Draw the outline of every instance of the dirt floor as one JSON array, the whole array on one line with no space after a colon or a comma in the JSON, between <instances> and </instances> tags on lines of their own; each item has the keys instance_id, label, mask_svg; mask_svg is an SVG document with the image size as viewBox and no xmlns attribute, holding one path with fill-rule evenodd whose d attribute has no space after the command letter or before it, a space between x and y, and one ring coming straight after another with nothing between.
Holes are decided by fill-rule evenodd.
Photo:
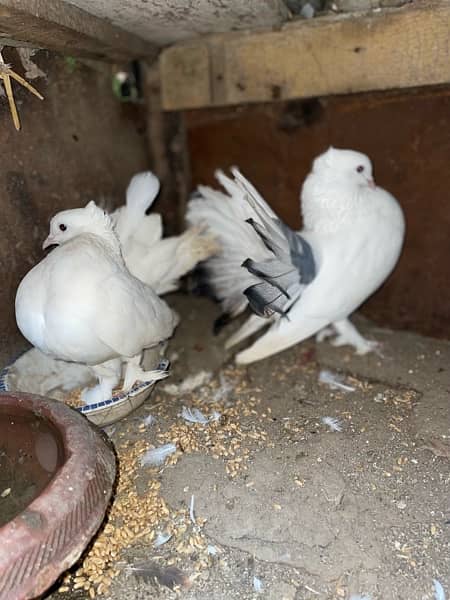
<instances>
[{"instance_id":1,"label":"dirt floor","mask_svg":"<svg viewBox=\"0 0 450 600\"><path fill-rule=\"evenodd\" d=\"M210 329L219 309L208 300L179 295L170 299L183 318L167 353L173 364L172 378L160 383L147 404L108 431L119 455L120 471L117 492L107 522L84 557L51 595L52 600L102 597L113 600L161 599L180 597L186 600L301 600L318 599L423 600L435 598L434 579L450 594L450 401L450 343L379 329L360 319L355 320L369 338L381 341L383 355L355 356L349 348L311 341L247 368L236 367L222 345L233 326L214 338ZM160 467L141 466L140 459L148 448L174 442L176 449ZM207 424L187 423L180 415L183 407L198 408L209 420ZM341 375L346 391L318 381L321 370ZM202 372L193 391L183 391L182 382ZM328 425L321 421L325 416L339 420ZM174 592L154 579L175 586Z\"/></svg>"}]
</instances>

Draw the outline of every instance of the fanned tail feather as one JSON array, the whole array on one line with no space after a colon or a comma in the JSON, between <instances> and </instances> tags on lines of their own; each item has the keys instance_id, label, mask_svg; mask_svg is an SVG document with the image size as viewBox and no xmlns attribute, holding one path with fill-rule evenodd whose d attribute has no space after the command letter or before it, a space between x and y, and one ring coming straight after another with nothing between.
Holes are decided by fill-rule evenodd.
<instances>
[{"instance_id":1,"label":"fanned tail feather","mask_svg":"<svg viewBox=\"0 0 450 600\"><path fill-rule=\"evenodd\" d=\"M136 231L140 226L143 219L145 220L146 213L152 205L159 192L160 186L159 179L150 171L144 171L133 176L128 186L126 193L126 205L118 209L111 215L115 228L117 234L122 245L123 246L134 237Z\"/></svg>"},{"instance_id":2,"label":"fanned tail feather","mask_svg":"<svg viewBox=\"0 0 450 600\"><path fill-rule=\"evenodd\" d=\"M135 265L135 275L152 287L160 295L176 290L180 284L180 278L187 274L200 262L205 260L215 254L220 249L213 235L205 231L203 226L189 228L183 234L162 239L151 248L151 262L144 260Z\"/></svg>"},{"instance_id":3,"label":"fanned tail feather","mask_svg":"<svg viewBox=\"0 0 450 600\"><path fill-rule=\"evenodd\" d=\"M163 239L163 229L161 216L157 213L147 214L159 192L160 182L151 171L136 174L130 181L126 195L126 204L112 213L111 217L121 244L123 256L128 268L133 275L151 287L160 295L176 290L180 284L180 279L190 271L200 262L205 260L218 251L218 245L213 236L202 226L192 227L179 236L175 236Z\"/></svg>"},{"instance_id":4,"label":"fanned tail feather","mask_svg":"<svg viewBox=\"0 0 450 600\"><path fill-rule=\"evenodd\" d=\"M275 215L271 209L264 201L255 189L242 175L237 169L232 169L235 178L246 192L246 198L258 218L248 220L265 245L271 256L258 263L251 259L244 261L242 266L259 278L260 282L251 286L244 290L244 294L247 298L251 309L258 315L262 317L269 317L276 313L283 315L287 313L289 309L302 293L304 286L315 277L315 265L312 251L308 243L298 234L293 231L279 219Z\"/></svg>"},{"instance_id":5,"label":"fanned tail feather","mask_svg":"<svg viewBox=\"0 0 450 600\"><path fill-rule=\"evenodd\" d=\"M248 304L257 317L276 318L285 315L300 296L304 288L315 276L315 266L312 250L307 241L280 221L254 187L237 169L232 168L233 180L220 171L216 172L216 177L229 195L205 186L199 186L197 197L191 200L188 207L187 220L192 223L206 222L210 231L216 236L221 245L221 252L207 261L205 266L208 283L221 303L223 312L231 317L241 313ZM244 326L242 336L240 330L233 338L233 344L261 328L259 320L253 320Z\"/></svg>"},{"instance_id":6,"label":"fanned tail feather","mask_svg":"<svg viewBox=\"0 0 450 600\"><path fill-rule=\"evenodd\" d=\"M223 312L233 317L242 312L248 304L242 290L256 282L257 279L241 267L243 261L251 255L258 259L264 259L267 251L259 237L246 221L253 216L251 208L242 197L242 192L233 181L220 171L215 175L229 192L230 196L206 186L199 186L197 195L190 200L186 217L189 224L196 225L206 224L208 231L214 235L220 245L221 251L214 255L202 266L203 276L214 295L221 303Z\"/></svg>"}]
</instances>

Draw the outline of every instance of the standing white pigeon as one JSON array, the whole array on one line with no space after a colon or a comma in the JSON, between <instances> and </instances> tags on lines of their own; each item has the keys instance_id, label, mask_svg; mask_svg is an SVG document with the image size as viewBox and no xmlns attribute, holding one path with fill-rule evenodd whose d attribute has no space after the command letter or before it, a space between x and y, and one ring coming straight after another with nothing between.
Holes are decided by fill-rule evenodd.
<instances>
[{"instance_id":1,"label":"standing white pigeon","mask_svg":"<svg viewBox=\"0 0 450 600\"><path fill-rule=\"evenodd\" d=\"M110 219L93 201L87 207L60 212L51 219L49 235L43 245L43 249L56 244L56 248L51 252L26 275L18 287L15 306L17 324L23 335L42 352L60 360L89 364L100 382L96 387L84 391L83 400L89 404L110 398L114 388L120 380L122 363L125 363L124 390L130 389L136 381L152 381L168 376L165 370L143 371L140 365L143 350L157 345L170 337L177 323L177 316L155 292L136 278L128 271L121 254L121 248Z\"/></svg>"},{"instance_id":2,"label":"standing white pigeon","mask_svg":"<svg viewBox=\"0 0 450 600\"><path fill-rule=\"evenodd\" d=\"M203 234L204 227L200 226L192 227L179 236L174 236L163 239L162 217L156 213L147 215L146 213L153 203L160 189L159 180L151 171L136 174L130 181L126 195L126 204L113 212L111 216L122 247L123 256L130 272L143 282L148 284L160 295L176 290L180 284L179 279L194 268L198 263L206 259L219 250L213 236Z\"/></svg>"},{"instance_id":3,"label":"standing white pigeon","mask_svg":"<svg viewBox=\"0 0 450 600\"><path fill-rule=\"evenodd\" d=\"M372 166L368 156L354 151L331 148L316 159L301 191L303 230L297 233L281 222L256 190L236 169L232 169L234 181L219 171L215 175L228 194L200 185L198 189L199 197L192 199L188 205L187 221L194 224L205 222L222 245L222 251L205 263L208 283L222 304L223 311L232 317L242 312L248 304L254 313L227 343L227 347L233 346L270 323L269 330L247 349L237 354L236 361L244 365L279 352L315 334L319 340L335 333L334 345L351 344L360 355L373 349L375 344L363 338L348 318L384 281L396 265L403 243L405 226L402 210L393 196L375 185L372 176Z\"/></svg>"}]
</instances>

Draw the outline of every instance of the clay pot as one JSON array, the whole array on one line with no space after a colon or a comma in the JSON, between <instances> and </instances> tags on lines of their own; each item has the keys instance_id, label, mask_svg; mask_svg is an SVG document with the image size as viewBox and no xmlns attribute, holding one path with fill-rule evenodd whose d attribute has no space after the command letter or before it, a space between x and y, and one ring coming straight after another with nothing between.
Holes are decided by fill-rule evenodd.
<instances>
[{"instance_id":1,"label":"clay pot","mask_svg":"<svg viewBox=\"0 0 450 600\"><path fill-rule=\"evenodd\" d=\"M103 521L115 481L116 461L112 447L104 434L76 411L60 402L25 393L0 393L0 600L23 600L35 597L43 592L68 568L77 560Z\"/></svg>"}]
</instances>

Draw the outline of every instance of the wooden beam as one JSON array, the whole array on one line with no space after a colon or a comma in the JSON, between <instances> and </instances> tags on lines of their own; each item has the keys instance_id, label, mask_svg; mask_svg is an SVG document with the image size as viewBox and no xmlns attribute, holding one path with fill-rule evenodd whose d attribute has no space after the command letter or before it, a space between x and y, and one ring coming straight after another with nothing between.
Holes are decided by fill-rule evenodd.
<instances>
[{"instance_id":1,"label":"wooden beam","mask_svg":"<svg viewBox=\"0 0 450 600\"><path fill-rule=\"evenodd\" d=\"M185 220L186 204L191 191L190 168L184 119L184 114L180 112L167 113L162 110L159 72L157 62L150 65L143 62L144 90L147 112L147 136L151 167L161 182L161 190L157 202L155 210L163 215L165 235L177 234L185 229Z\"/></svg>"},{"instance_id":2,"label":"wooden beam","mask_svg":"<svg viewBox=\"0 0 450 600\"><path fill-rule=\"evenodd\" d=\"M26 45L89 58L116 61L145 57L156 58L157 48L140 38L61 0L0 0L0 45L3 39L11 38Z\"/></svg>"},{"instance_id":3,"label":"wooden beam","mask_svg":"<svg viewBox=\"0 0 450 600\"><path fill-rule=\"evenodd\" d=\"M172 46L164 50L160 56L160 67L163 109L170 110L289 99L440 84L450 82L450 52L449 47L450 3L441 1L425 2L362 16L328 17L290 23L278 31L217 34L189 44Z\"/></svg>"}]
</instances>

